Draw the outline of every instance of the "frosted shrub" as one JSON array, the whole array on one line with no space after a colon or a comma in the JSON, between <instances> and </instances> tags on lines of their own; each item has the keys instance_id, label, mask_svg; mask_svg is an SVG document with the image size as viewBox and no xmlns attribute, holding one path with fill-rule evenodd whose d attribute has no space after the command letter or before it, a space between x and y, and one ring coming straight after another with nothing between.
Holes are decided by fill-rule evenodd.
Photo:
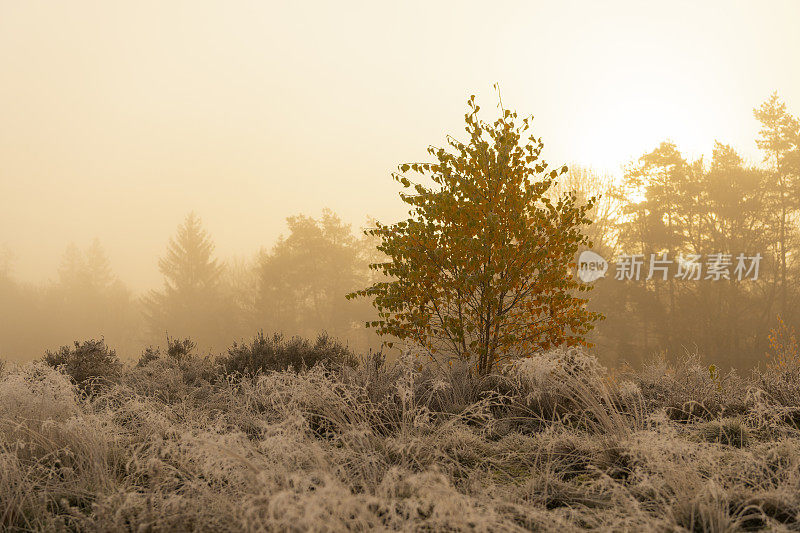
<instances>
[{"instance_id":1,"label":"frosted shrub","mask_svg":"<svg viewBox=\"0 0 800 533\"><path fill-rule=\"evenodd\" d=\"M662 356L648 362L640 372L631 373L630 377L640 388L649 410L665 409L671 419L683 421L701 419L709 420L724 415L730 416L740 414L746 411L746 387L734 370L722 376L716 366L703 364L698 354L687 354L674 364L669 364Z\"/></svg>"},{"instance_id":2,"label":"frosted shrub","mask_svg":"<svg viewBox=\"0 0 800 533\"><path fill-rule=\"evenodd\" d=\"M572 409L577 409L575 389L578 387L596 391L600 386L605 370L598 362L595 357L578 348L558 348L514 361L507 367L506 373L511 379L520 397L532 410L532 414L548 418L557 417Z\"/></svg>"},{"instance_id":3,"label":"frosted shrub","mask_svg":"<svg viewBox=\"0 0 800 533\"><path fill-rule=\"evenodd\" d=\"M562 381L568 376L588 384L597 383L606 372L605 368L598 362L597 358L578 347L560 347L528 357L519 359L510 364L508 373L521 384L528 386L535 390L541 390Z\"/></svg>"},{"instance_id":4,"label":"frosted shrub","mask_svg":"<svg viewBox=\"0 0 800 533\"><path fill-rule=\"evenodd\" d=\"M75 386L66 375L39 362L35 362L3 375L0 379L0 419L7 421L20 421L29 420L42 421L51 419L56 420L65 420L80 413Z\"/></svg>"},{"instance_id":5,"label":"frosted shrub","mask_svg":"<svg viewBox=\"0 0 800 533\"><path fill-rule=\"evenodd\" d=\"M118 381L122 369L122 365L113 349L109 349L102 340L89 340L82 343L75 341L73 347L63 346L55 352L47 351L42 359L45 364L61 370L71 377L82 390L92 393L109 384Z\"/></svg>"},{"instance_id":6,"label":"frosted shrub","mask_svg":"<svg viewBox=\"0 0 800 533\"><path fill-rule=\"evenodd\" d=\"M268 338L261 332L249 343L235 343L219 361L224 374L254 375L262 372L284 370L288 368L300 369L322 364L332 367L355 366L356 358L345 345L325 334L319 335L314 343L299 337L294 337L287 340L280 333Z\"/></svg>"},{"instance_id":7,"label":"frosted shrub","mask_svg":"<svg viewBox=\"0 0 800 533\"><path fill-rule=\"evenodd\" d=\"M767 362L765 370L755 370L755 375L759 388L764 394L768 402L786 413L786 417L800 430L800 350L794 329L788 326L779 318L778 328L773 329L769 337L771 353L767 353Z\"/></svg>"},{"instance_id":8,"label":"frosted shrub","mask_svg":"<svg viewBox=\"0 0 800 533\"><path fill-rule=\"evenodd\" d=\"M208 356L187 355L179 358L161 355L129 370L122 379L123 383L140 394L156 398L165 403L172 403L188 397L201 400L212 394L211 385L219 377L218 366L212 357Z\"/></svg>"}]
</instances>

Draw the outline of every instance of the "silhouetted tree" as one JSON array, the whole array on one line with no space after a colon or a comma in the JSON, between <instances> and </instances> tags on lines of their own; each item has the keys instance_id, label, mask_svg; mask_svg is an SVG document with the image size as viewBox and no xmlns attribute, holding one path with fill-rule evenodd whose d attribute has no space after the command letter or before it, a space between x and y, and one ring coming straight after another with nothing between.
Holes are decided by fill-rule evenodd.
<instances>
[{"instance_id":1,"label":"silhouetted tree","mask_svg":"<svg viewBox=\"0 0 800 533\"><path fill-rule=\"evenodd\" d=\"M769 176L764 170L746 167L738 154L729 146L716 143L710 165L705 165L702 160L688 163L673 143L663 143L655 150L642 156L627 172L616 196L625 204L618 226L621 249L625 254L643 254L645 263L638 281L601 280L592 297L593 305L610 317L597 333L603 347L617 350L612 359L624 354L622 358L632 363L656 351L677 355L684 351L697 349L705 356L743 366L763 347L775 309L773 305L776 286L770 259L778 231L768 198ZM713 253L727 254L732 257L739 253L762 254L759 280L742 283L735 279L709 280L677 279L677 259L698 256L704 261ZM672 262L665 277L659 273L648 280L651 253L658 258L665 253ZM618 322L614 317L626 317Z\"/></svg>"},{"instance_id":2,"label":"silhouetted tree","mask_svg":"<svg viewBox=\"0 0 800 533\"><path fill-rule=\"evenodd\" d=\"M360 339L356 344L363 344L363 322L372 316L368 303L347 301L344 297L368 280L367 260L360 240L355 238L350 227L331 211L326 209L319 220L301 215L288 217L289 235L280 238L271 251L262 253L258 267L258 290L255 306L255 325L268 331L281 331L287 334L311 337L323 330L334 336L352 340Z\"/></svg>"},{"instance_id":3,"label":"silhouetted tree","mask_svg":"<svg viewBox=\"0 0 800 533\"><path fill-rule=\"evenodd\" d=\"M800 151L800 121L788 112L785 103L781 101L777 93L773 93L767 101L753 112L761 124L757 145L764 151L764 161L770 165L772 181L770 189L770 195L778 215L778 244L780 287L780 311L784 316L787 311L787 299L789 292L787 281L787 259L790 254L788 250L789 241L793 239L795 227L790 221L800 208L800 176L795 165L797 160L796 154Z\"/></svg>"},{"instance_id":4,"label":"silhouetted tree","mask_svg":"<svg viewBox=\"0 0 800 533\"><path fill-rule=\"evenodd\" d=\"M223 345L232 340L237 332L231 330L231 302L225 301L220 283L223 268L213 256L214 245L197 214L190 213L179 227L176 234L169 242L166 255L158 261L159 270L165 279L162 291L152 291L145 300L146 317L152 334L157 337L167 332L172 336L191 337L206 347L213 344Z\"/></svg>"},{"instance_id":5,"label":"silhouetted tree","mask_svg":"<svg viewBox=\"0 0 800 533\"><path fill-rule=\"evenodd\" d=\"M134 351L141 328L138 311L130 292L114 274L107 254L99 240L95 239L84 251L72 243L66 248L58 269L58 281L42 290L40 323L47 324L43 337L47 339L48 346L70 342L77 338L103 338L116 347L126 352Z\"/></svg>"},{"instance_id":6,"label":"silhouetted tree","mask_svg":"<svg viewBox=\"0 0 800 533\"><path fill-rule=\"evenodd\" d=\"M111 268L109 259L99 240L95 239L85 251L81 251L74 243L67 246L62 258L58 271L59 275L59 283L61 287L73 292L83 292L87 291L102 292L109 289L116 280Z\"/></svg>"},{"instance_id":7,"label":"silhouetted tree","mask_svg":"<svg viewBox=\"0 0 800 533\"><path fill-rule=\"evenodd\" d=\"M0 251L0 358L7 359L32 359L40 355L45 345L41 337L44 329L40 314L41 310L39 292L33 288L24 285L18 282L13 275L12 262L13 255L8 247L4 246Z\"/></svg>"}]
</instances>

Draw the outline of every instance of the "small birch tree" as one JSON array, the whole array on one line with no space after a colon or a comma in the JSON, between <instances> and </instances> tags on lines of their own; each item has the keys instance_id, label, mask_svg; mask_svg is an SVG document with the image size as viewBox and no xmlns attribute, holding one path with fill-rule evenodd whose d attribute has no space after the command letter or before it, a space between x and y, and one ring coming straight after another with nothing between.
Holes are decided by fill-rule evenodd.
<instances>
[{"instance_id":1,"label":"small birch tree","mask_svg":"<svg viewBox=\"0 0 800 533\"><path fill-rule=\"evenodd\" d=\"M411 207L409 219L389 225L378 224L365 233L380 238L378 248L389 260L370 266L386 277L369 287L347 296L371 298L380 318L367 324L381 334L417 342L434 357L438 354L470 361L481 376L490 372L500 361L516 358L560 344L586 344L585 335L602 315L588 311L580 292L591 289L574 278L574 257L580 246L591 245L581 228L591 223L586 214L595 202L594 197L581 206L575 194L565 194L551 201L546 194L567 167L551 171L540 157L543 147L542 139L528 136L530 117L523 118L518 126L517 113L502 109L502 116L491 124L480 121L474 96L468 100L469 112L465 115L467 143L448 137L448 149L430 147L427 152L436 159L433 163L402 164L393 176L406 190L399 195ZM408 172L431 179L433 188L409 179Z\"/></svg>"}]
</instances>

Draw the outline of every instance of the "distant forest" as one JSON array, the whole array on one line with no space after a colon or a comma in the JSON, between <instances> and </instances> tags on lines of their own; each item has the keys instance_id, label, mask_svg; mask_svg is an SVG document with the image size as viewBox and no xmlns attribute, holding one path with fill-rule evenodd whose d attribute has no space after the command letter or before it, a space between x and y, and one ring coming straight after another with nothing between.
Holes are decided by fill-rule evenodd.
<instances>
[{"instance_id":1,"label":"distant forest","mask_svg":"<svg viewBox=\"0 0 800 533\"><path fill-rule=\"evenodd\" d=\"M760 253L762 257L758 280L690 280L662 279L619 281L611 276L598 280L589 295L589 307L606 315L589 337L599 358L607 364L638 363L658 352L670 358L694 351L711 361L744 369L753 366L769 350L769 331L783 321L789 331L800 323L798 280L800 273L798 225L800 210L800 123L775 94L754 111L762 128L756 141L764 160L748 165L732 146L716 143L711 159L687 160L676 145L666 141L628 166L621 181L573 166L555 187L554 194L573 192L580 198L599 197L590 214L594 222L587 230L595 251L611 262L623 254L667 254L671 258L694 255ZM367 266L381 259L373 238L362 235L328 209L318 218L299 215L287 218L288 232L270 249L261 251L248 261L222 261L214 255L214 243L197 214L188 214L157 263L165 283L144 295L136 295L115 276L102 245L96 241L84 250L71 244L63 254L56 281L40 287L18 282L7 254L0 256L0 358L28 361L71 341L102 337L122 355L134 359L149 345L164 345L167 338L192 338L201 349L222 353L234 342L253 337L259 331L314 338L323 331L348 343L356 352L378 347L379 339L363 325L376 314L367 300L345 300L345 294L374 282L377 274Z\"/></svg>"},{"instance_id":2,"label":"distant forest","mask_svg":"<svg viewBox=\"0 0 800 533\"><path fill-rule=\"evenodd\" d=\"M347 341L354 350L365 350L380 343L362 326L372 316L369 302L346 301L344 294L370 281L369 263L374 262L375 249L365 236L360 238L332 212L325 210L319 219L300 215L287 218L289 232L268 251L262 250L251 261L220 261L214 255L214 243L196 214L190 213L176 231L158 264L164 285L141 296L134 295L114 274L102 245L97 241L83 250L71 244L63 254L56 282L40 287L17 283L7 260L0 275L0 356L14 361L38 358L44 351L78 340L102 337L124 357L135 358L149 345L166 345L167 338L190 338L203 350L222 352L232 343L252 336L259 331L312 338L323 332Z\"/></svg>"}]
</instances>

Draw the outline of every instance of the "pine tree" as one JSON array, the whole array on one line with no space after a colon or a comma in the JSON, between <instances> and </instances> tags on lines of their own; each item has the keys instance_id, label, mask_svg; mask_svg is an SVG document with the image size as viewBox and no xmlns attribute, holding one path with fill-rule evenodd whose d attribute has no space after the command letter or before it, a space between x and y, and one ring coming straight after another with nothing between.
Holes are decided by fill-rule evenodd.
<instances>
[{"instance_id":1,"label":"pine tree","mask_svg":"<svg viewBox=\"0 0 800 533\"><path fill-rule=\"evenodd\" d=\"M214 289L218 284L222 268L220 264L213 258L214 245L198 216L193 211L186 218L183 224L179 226L176 236L169 241L166 256L159 260L159 270L165 278L165 288L168 293L187 297L191 294Z\"/></svg>"},{"instance_id":2,"label":"pine tree","mask_svg":"<svg viewBox=\"0 0 800 533\"><path fill-rule=\"evenodd\" d=\"M761 124L760 136L756 143L764 152L764 161L770 165L773 177L771 190L778 218L778 253L780 284L780 313L785 316L787 309L787 296L789 288L787 284L787 258L790 254L788 248L792 230L790 219L800 208L800 175L796 170L797 153L800 149L800 121L788 112L785 103L781 101L777 93L773 93L759 108L754 110L754 114Z\"/></svg>"},{"instance_id":3,"label":"pine tree","mask_svg":"<svg viewBox=\"0 0 800 533\"><path fill-rule=\"evenodd\" d=\"M221 303L220 282L223 266L213 257L214 244L197 215L191 212L179 227L176 234L169 242L166 255L158 261L159 270L165 279L162 291L152 291L145 301L146 315L153 333L162 335L165 331L174 336L193 336L203 342L213 342L223 335L222 326L225 321L220 308Z\"/></svg>"},{"instance_id":4,"label":"pine tree","mask_svg":"<svg viewBox=\"0 0 800 533\"><path fill-rule=\"evenodd\" d=\"M91 245L83 251L73 243L67 246L63 255L58 269L60 288L68 292L80 293L86 296L90 294L102 294L108 291L117 280L113 273L108 255L98 239L94 239Z\"/></svg>"}]
</instances>

